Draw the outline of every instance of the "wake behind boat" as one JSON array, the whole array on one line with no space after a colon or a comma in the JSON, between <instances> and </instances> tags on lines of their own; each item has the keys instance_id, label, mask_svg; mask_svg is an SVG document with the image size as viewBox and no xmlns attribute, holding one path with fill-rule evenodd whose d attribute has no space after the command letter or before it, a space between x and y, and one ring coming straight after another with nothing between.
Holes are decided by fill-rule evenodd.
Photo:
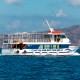
<instances>
[{"instance_id":1,"label":"wake behind boat","mask_svg":"<svg viewBox=\"0 0 80 80\"><path fill-rule=\"evenodd\" d=\"M2 55L76 55L74 54L78 55L78 53L75 53L78 48L78 46L70 46L71 44L70 40L69 40L65 34L65 33L62 32L57 30L52 29L49 24L47 20L46 21L48 25L49 29L49 31L47 32L40 32L26 33L28 32L22 33L8 34L4 35L3 40L3 44L2 49L1 51Z\"/></svg>"}]
</instances>

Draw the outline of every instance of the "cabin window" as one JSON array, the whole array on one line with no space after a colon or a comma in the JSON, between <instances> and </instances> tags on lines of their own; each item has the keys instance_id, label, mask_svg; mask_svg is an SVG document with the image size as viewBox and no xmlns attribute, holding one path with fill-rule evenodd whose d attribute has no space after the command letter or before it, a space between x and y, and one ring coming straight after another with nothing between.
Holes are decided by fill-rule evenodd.
<instances>
[{"instance_id":1,"label":"cabin window","mask_svg":"<svg viewBox=\"0 0 80 80\"><path fill-rule=\"evenodd\" d=\"M60 46L59 44L59 48L62 48L61 44Z\"/></svg>"},{"instance_id":2,"label":"cabin window","mask_svg":"<svg viewBox=\"0 0 80 80\"><path fill-rule=\"evenodd\" d=\"M50 45L44 45L44 49L49 49L50 47Z\"/></svg>"},{"instance_id":3,"label":"cabin window","mask_svg":"<svg viewBox=\"0 0 80 80\"><path fill-rule=\"evenodd\" d=\"M53 49L56 49L56 46L58 45L53 45Z\"/></svg>"},{"instance_id":4,"label":"cabin window","mask_svg":"<svg viewBox=\"0 0 80 80\"><path fill-rule=\"evenodd\" d=\"M61 35L61 38L66 38L66 36L65 35Z\"/></svg>"},{"instance_id":5,"label":"cabin window","mask_svg":"<svg viewBox=\"0 0 80 80\"><path fill-rule=\"evenodd\" d=\"M8 45L6 44L4 44L3 49L7 49L8 47Z\"/></svg>"},{"instance_id":6,"label":"cabin window","mask_svg":"<svg viewBox=\"0 0 80 80\"><path fill-rule=\"evenodd\" d=\"M54 42L59 42L61 38L66 38L66 36L64 35L54 35Z\"/></svg>"},{"instance_id":7,"label":"cabin window","mask_svg":"<svg viewBox=\"0 0 80 80\"><path fill-rule=\"evenodd\" d=\"M48 34L44 35L44 38L51 38L53 36L51 35L46 35Z\"/></svg>"},{"instance_id":8,"label":"cabin window","mask_svg":"<svg viewBox=\"0 0 80 80\"><path fill-rule=\"evenodd\" d=\"M54 40L56 43L56 37L58 36L54 35Z\"/></svg>"},{"instance_id":9,"label":"cabin window","mask_svg":"<svg viewBox=\"0 0 80 80\"><path fill-rule=\"evenodd\" d=\"M61 37L61 35L54 35L54 42L59 42Z\"/></svg>"},{"instance_id":10,"label":"cabin window","mask_svg":"<svg viewBox=\"0 0 80 80\"><path fill-rule=\"evenodd\" d=\"M57 47L57 45L52 45L46 44L44 45L40 45L39 49L56 49Z\"/></svg>"},{"instance_id":11,"label":"cabin window","mask_svg":"<svg viewBox=\"0 0 80 80\"><path fill-rule=\"evenodd\" d=\"M41 45L40 44L39 49L43 49L43 45Z\"/></svg>"},{"instance_id":12,"label":"cabin window","mask_svg":"<svg viewBox=\"0 0 80 80\"><path fill-rule=\"evenodd\" d=\"M40 45L39 49L50 49L51 47L51 45L47 44L43 45Z\"/></svg>"},{"instance_id":13,"label":"cabin window","mask_svg":"<svg viewBox=\"0 0 80 80\"><path fill-rule=\"evenodd\" d=\"M57 49L61 48L59 47L61 46L57 45Z\"/></svg>"},{"instance_id":14,"label":"cabin window","mask_svg":"<svg viewBox=\"0 0 80 80\"><path fill-rule=\"evenodd\" d=\"M53 49L53 45L50 45L50 49Z\"/></svg>"},{"instance_id":15,"label":"cabin window","mask_svg":"<svg viewBox=\"0 0 80 80\"><path fill-rule=\"evenodd\" d=\"M10 50L12 48L11 44L9 44L8 47Z\"/></svg>"},{"instance_id":16,"label":"cabin window","mask_svg":"<svg viewBox=\"0 0 80 80\"><path fill-rule=\"evenodd\" d=\"M57 49L66 48L70 47L69 46L68 44L64 44L62 45L57 45Z\"/></svg>"},{"instance_id":17,"label":"cabin window","mask_svg":"<svg viewBox=\"0 0 80 80\"><path fill-rule=\"evenodd\" d=\"M12 48L15 49L13 48L17 48L17 44L12 44Z\"/></svg>"}]
</instances>

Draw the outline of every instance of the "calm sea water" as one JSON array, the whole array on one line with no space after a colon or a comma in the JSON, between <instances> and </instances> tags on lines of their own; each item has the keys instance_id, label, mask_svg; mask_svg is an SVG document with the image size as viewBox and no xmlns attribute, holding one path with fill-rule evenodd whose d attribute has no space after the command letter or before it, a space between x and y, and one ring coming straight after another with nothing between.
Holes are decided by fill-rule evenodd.
<instances>
[{"instance_id":1,"label":"calm sea water","mask_svg":"<svg viewBox=\"0 0 80 80\"><path fill-rule=\"evenodd\" d=\"M0 56L0 80L80 80L80 56ZM80 50L77 51L80 53Z\"/></svg>"}]
</instances>

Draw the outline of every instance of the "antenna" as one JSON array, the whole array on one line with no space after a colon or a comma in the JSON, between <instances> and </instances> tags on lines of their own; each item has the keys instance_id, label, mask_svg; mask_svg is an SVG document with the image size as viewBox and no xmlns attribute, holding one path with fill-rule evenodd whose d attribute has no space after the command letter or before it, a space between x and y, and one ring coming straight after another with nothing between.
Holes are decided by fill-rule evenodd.
<instances>
[{"instance_id":1,"label":"antenna","mask_svg":"<svg viewBox=\"0 0 80 80\"><path fill-rule=\"evenodd\" d=\"M47 19L46 18L46 23L48 24L49 30L51 28Z\"/></svg>"},{"instance_id":2,"label":"antenna","mask_svg":"<svg viewBox=\"0 0 80 80\"><path fill-rule=\"evenodd\" d=\"M46 22L49 28L49 29L51 32L54 31L53 28L51 28L47 19L46 18Z\"/></svg>"}]
</instances>

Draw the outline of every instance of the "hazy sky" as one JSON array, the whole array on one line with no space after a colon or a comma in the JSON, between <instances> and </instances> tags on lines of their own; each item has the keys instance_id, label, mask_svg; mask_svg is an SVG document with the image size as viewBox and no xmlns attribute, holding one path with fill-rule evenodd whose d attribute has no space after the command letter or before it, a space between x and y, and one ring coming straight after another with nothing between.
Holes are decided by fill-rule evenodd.
<instances>
[{"instance_id":1,"label":"hazy sky","mask_svg":"<svg viewBox=\"0 0 80 80\"><path fill-rule=\"evenodd\" d=\"M45 24L44 23L45 19L47 18L51 26L52 27L56 28L57 27L68 27L74 25L79 25L80 23L80 0L0 0L0 29L1 27L0 32L17 32L17 31L19 32L26 31L24 32L29 31L38 31L45 30L47 28Z\"/></svg>"}]
</instances>

